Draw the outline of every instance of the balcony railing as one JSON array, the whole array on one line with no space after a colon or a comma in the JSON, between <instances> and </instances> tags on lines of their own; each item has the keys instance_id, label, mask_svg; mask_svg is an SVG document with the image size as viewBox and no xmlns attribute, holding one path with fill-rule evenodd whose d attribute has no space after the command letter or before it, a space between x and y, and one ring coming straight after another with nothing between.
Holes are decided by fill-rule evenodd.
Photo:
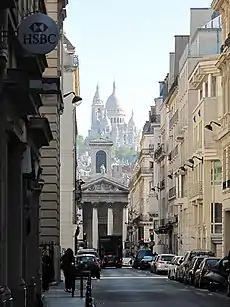
<instances>
[{"instance_id":1,"label":"balcony railing","mask_svg":"<svg viewBox=\"0 0 230 307\"><path fill-rule=\"evenodd\" d=\"M192 184L190 190L190 197L192 198L196 198L203 199L203 185L201 181L199 181L197 182Z\"/></svg>"},{"instance_id":2,"label":"balcony railing","mask_svg":"<svg viewBox=\"0 0 230 307\"><path fill-rule=\"evenodd\" d=\"M178 113L178 109L174 114L169 121L169 129L173 129L172 128L178 121L179 116Z\"/></svg>"},{"instance_id":3,"label":"balcony railing","mask_svg":"<svg viewBox=\"0 0 230 307\"><path fill-rule=\"evenodd\" d=\"M168 199L170 200L176 197L176 187L175 186L169 189Z\"/></svg>"},{"instance_id":4,"label":"balcony railing","mask_svg":"<svg viewBox=\"0 0 230 307\"><path fill-rule=\"evenodd\" d=\"M159 161L164 158L165 155L164 144L161 144L155 151L154 155L154 159Z\"/></svg>"}]
</instances>

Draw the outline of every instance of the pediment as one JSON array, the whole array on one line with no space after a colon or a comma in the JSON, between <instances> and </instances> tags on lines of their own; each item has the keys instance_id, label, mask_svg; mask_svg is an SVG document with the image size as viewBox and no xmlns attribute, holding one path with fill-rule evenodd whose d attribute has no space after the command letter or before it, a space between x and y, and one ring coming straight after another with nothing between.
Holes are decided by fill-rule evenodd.
<instances>
[{"instance_id":1,"label":"pediment","mask_svg":"<svg viewBox=\"0 0 230 307\"><path fill-rule=\"evenodd\" d=\"M129 192L129 188L111 179L105 178L106 177L101 177L97 179L87 183L82 186L82 192L91 193L124 193L128 194Z\"/></svg>"}]
</instances>

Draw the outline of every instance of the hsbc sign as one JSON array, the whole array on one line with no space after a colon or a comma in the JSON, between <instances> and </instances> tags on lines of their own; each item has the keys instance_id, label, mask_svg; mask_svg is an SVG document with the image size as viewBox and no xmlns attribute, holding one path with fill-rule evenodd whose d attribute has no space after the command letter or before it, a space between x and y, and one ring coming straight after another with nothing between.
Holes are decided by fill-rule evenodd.
<instances>
[{"instance_id":1,"label":"hsbc sign","mask_svg":"<svg viewBox=\"0 0 230 307\"><path fill-rule=\"evenodd\" d=\"M45 14L39 13L35 13L28 16L20 23L18 30L18 38L23 48L28 52L32 54L46 54L54 50L58 43L60 38L60 34L59 29L56 23L52 18Z\"/></svg>"}]
</instances>

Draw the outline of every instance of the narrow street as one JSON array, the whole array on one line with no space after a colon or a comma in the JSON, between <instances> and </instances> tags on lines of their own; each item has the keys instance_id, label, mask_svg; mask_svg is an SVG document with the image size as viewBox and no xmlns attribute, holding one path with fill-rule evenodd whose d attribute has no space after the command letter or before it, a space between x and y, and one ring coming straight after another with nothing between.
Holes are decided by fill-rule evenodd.
<instances>
[{"instance_id":1,"label":"narrow street","mask_svg":"<svg viewBox=\"0 0 230 307\"><path fill-rule=\"evenodd\" d=\"M93 294L96 306L117 307L125 306L126 307L145 307L149 306L158 307L176 307L180 306L193 307L210 307L214 306L223 307L229 307L230 303L230 299L218 294L212 294L204 290L197 289L173 281L169 281L166 276L152 274L146 271L135 270L130 268L124 268L120 269L107 269L103 270L101 280L93 280Z\"/></svg>"}]
</instances>

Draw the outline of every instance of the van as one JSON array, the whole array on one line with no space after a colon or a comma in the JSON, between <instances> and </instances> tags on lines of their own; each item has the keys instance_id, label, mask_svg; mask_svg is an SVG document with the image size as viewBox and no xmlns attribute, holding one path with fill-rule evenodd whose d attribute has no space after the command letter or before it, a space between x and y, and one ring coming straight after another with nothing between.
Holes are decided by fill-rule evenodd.
<instances>
[{"instance_id":1,"label":"van","mask_svg":"<svg viewBox=\"0 0 230 307\"><path fill-rule=\"evenodd\" d=\"M138 251L134 260L132 267L136 269L138 269L140 267L140 263L142 259L146 256L153 256L153 254L151 250L147 249L142 249Z\"/></svg>"}]
</instances>

